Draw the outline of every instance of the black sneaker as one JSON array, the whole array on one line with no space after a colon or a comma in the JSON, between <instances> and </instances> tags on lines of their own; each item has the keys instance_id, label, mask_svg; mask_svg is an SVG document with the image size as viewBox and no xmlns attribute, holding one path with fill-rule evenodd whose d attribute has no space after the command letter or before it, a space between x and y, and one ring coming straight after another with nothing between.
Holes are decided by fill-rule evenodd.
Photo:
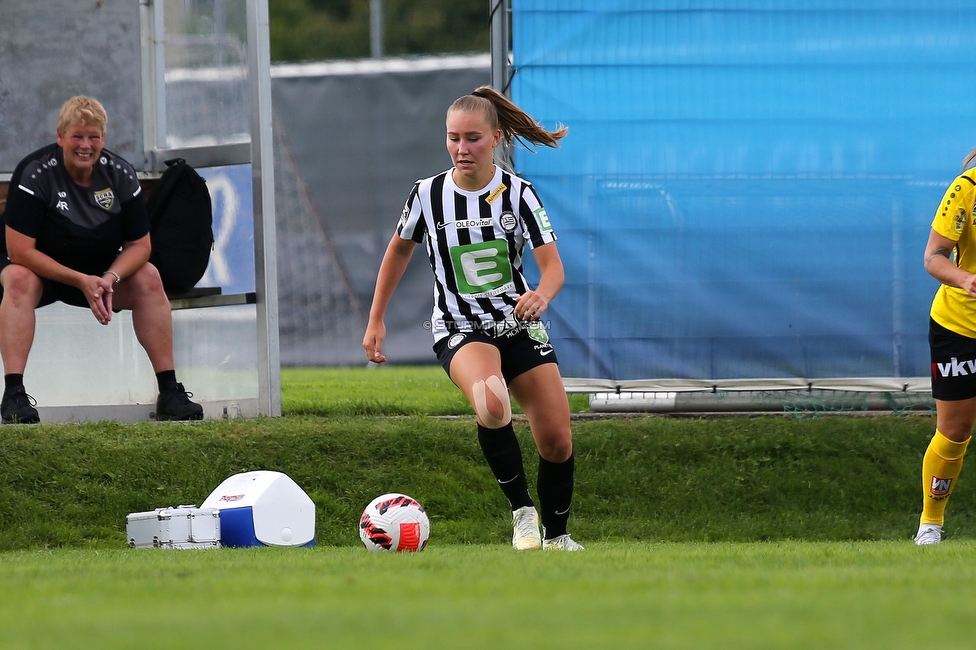
<instances>
[{"instance_id":1,"label":"black sneaker","mask_svg":"<svg viewBox=\"0 0 976 650\"><path fill-rule=\"evenodd\" d=\"M189 399L193 394L186 391L181 383L177 383L172 387L160 392L157 399L155 417L159 421L203 420L203 407Z\"/></svg>"},{"instance_id":2,"label":"black sneaker","mask_svg":"<svg viewBox=\"0 0 976 650\"><path fill-rule=\"evenodd\" d=\"M22 385L4 393L0 405L0 418L3 424L34 424L40 421L38 411L33 407L37 404L33 397L27 394Z\"/></svg>"}]
</instances>

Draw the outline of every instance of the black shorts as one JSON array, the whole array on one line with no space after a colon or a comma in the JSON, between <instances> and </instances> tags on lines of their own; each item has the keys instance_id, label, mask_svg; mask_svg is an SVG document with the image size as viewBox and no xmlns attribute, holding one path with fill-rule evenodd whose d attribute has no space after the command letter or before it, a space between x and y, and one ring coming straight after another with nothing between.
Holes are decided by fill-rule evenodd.
<instances>
[{"instance_id":1,"label":"black shorts","mask_svg":"<svg viewBox=\"0 0 976 650\"><path fill-rule=\"evenodd\" d=\"M976 339L966 337L947 329L930 318L929 339L932 367L932 395L936 400L955 401L976 397Z\"/></svg>"},{"instance_id":2,"label":"black shorts","mask_svg":"<svg viewBox=\"0 0 976 650\"><path fill-rule=\"evenodd\" d=\"M549 363L558 363L554 350L540 322L537 326L521 324L518 329L496 334L489 330L477 330L469 332L457 332L441 339L434 344L433 349L439 361L449 376L451 361L458 350L468 343L479 342L494 345L500 352L502 376L507 384L524 372L541 365Z\"/></svg>"},{"instance_id":3,"label":"black shorts","mask_svg":"<svg viewBox=\"0 0 976 650\"><path fill-rule=\"evenodd\" d=\"M40 278L43 286L41 298L37 307L41 307L58 302L62 302L69 305L80 307L89 308L88 302L83 292L75 287L44 278ZM0 252L0 271L11 264L10 260ZM0 300L2 300L3 292L2 286L0 286Z\"/></svg>"},{"instance_id":4,"label":"black shorts","mask_svg":"<svg viewBox=\"0 0 976 650\"><path fill-rule=\"evenodd\" d=\"M69 305L86 308L90 307L86 298L83 292L75 287L44 278L41 278L43 286L41 298L37 306L38 308L58 302L62 302ZM3 292L2 286L0 289L0 300L2 300ZM116 312L120 310L115 309Z\"/></svg>"}]
</instances>

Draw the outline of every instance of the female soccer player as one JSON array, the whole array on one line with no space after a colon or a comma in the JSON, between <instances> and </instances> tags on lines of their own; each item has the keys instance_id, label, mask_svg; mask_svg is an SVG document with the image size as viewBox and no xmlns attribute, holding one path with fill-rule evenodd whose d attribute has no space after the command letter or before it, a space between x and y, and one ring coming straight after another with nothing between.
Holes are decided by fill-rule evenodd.
<instances>
[{"instance_id":1,"label":"female soccer player","mask_svg":"<svg viewBox=\"0 0 976 650\"><path fill-rule=\"evenodd\" d=\"M388 303L406 268L416 244L425 243L434 276L434 303L431 326L437 358L473 407L477 417L479 444L513 512L513 546L518 550L537 549L576 551L584 549L566 533L575 479L569 407L554 353L541 317L564 283L564 272L547 215L532 185L494 164L494 151L503 138L511 144L516 137L535 144L555 147L568 130L547 131L503 95L486 86L456 100L446 114L447 145L454 167L414 185L380 267L363 344L369 361L384 363L385 314ZM540 456L537 487L543 530L540 534L538 513L529 494L519 442L512 427L510 391L526 415ZM542 275L536 289L529 288L522 271L522 253L528 243Z\"/></svg>"},{"instance_id":2,"label":"female soccer player","mask_svg":"<svg viewBox=\"0 0 976 650\"><path fill-rule=\"evenodd\" d=\"M946 503L962 468L963 460L976 418L976 274L976 213L973 208L976 195L976 169L966 169L976 158L976 148L963 161L964 172L955 179L947 190L934 218L924 256L925 270L942 283L931 305L929 333L932 367L932 392L936 403L937 429L923 457L922 472L923 508L915 541L919 545L937 544L941 541Z\"/></svg>"}]
</instances>

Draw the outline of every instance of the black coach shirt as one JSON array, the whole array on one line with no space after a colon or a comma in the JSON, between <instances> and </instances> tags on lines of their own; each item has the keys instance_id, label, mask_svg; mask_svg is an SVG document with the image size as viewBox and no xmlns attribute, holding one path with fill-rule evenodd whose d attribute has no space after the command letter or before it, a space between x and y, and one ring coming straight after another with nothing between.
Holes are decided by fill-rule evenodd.
<instances>
[{"instance_id":1,"label":"black coach shirt","mask_svg":"<svg viewBox=\"0 0 976 650\"><path fill-rule=\"evenodd\" d=\"M137 240L149 233L149 219L135 170L123 159L104 148L95 166L92 187L81 187L71 179L64 166L62 149L55 143L32 152L19 163L11 178L6 209L1 223L36 240L36 248L63 265L86 274L100 275L111 265L124 242Z\"/></svg>"}]
</instances>

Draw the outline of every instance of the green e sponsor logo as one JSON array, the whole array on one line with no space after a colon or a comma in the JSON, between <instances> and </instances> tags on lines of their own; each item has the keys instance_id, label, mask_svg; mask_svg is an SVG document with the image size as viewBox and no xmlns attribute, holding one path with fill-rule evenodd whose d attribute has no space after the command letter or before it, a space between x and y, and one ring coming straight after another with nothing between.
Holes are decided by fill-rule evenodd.
<instances>
[{"instance_id":1,"label":"green e sponsor logo","mask_svg":"<svg viewBox=\"0 0 976 650\"><path fill-rule=\"evenodd\" d=\"M545 209L545 208L541 206L532 212L542 232L552 232L552 227Z\"/></svg>"},{"instance_id":2,"label":"green e sponsor logo","mask_svg":"<svg viewBox=\"0 0 976 650\"><path fill-rule=\"evenodd\" d=\"M509 262L507 240L496 240L457 246L451 249L451 255L459 291L463 294L484 294L507 284L512 281L511 267Z\"/></svg>"}]
</instances>

